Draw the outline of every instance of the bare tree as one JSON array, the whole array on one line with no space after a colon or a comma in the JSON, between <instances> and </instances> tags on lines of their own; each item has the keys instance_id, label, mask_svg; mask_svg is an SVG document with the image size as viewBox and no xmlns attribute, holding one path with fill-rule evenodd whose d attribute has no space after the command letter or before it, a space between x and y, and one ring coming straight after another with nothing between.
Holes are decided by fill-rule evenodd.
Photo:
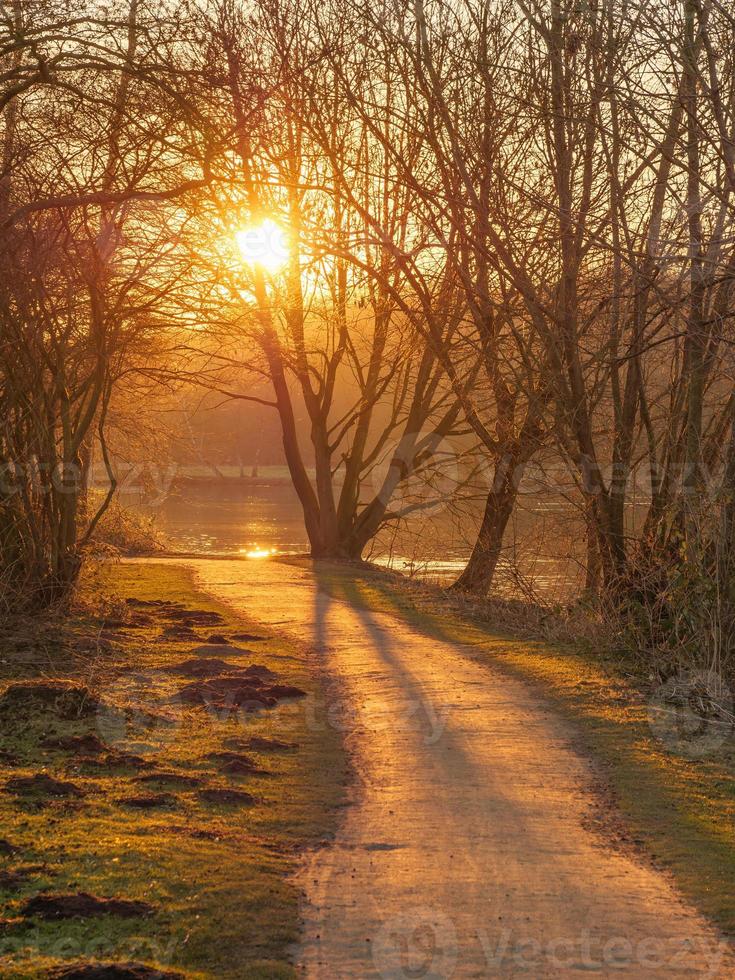
<instances>
[{"instance_id":1,"label":"bare tree","mask_svg":"<svg viewBox=\"0 0 735 980\"><path fill-rule=\"evenodd\" d=\"M228 236L268 218L284 231L286 256L282 274L271 275L257 263L232 262L225 277L220 258L212 271L230 288L238 330L250 339L273 389L289 471L300 500L313 555L357 558L384 522L421 503L412 501L392 510L396 490L407 477L428 466L442 440L455 431L460 413L458 400L444 380L444 367L433 345L417 345L418 318L446 343L457 332L462 310L446 258L435 259L411 222L411 189L400 188L392 159L368 126L359 124L351 107L353 87L366 91L372 80L362 64L342 61L342 69L355 72L348 79L335 72L335 58L344 58L351 26L335 19L329 24L331 56L326 59L320 31L289 3L259 4L249 19L231 2L220 3L213 28L212 77L221 78L223 127L233 135L223 166L235 155L236 164L218 184L207 214ZM298 438L297 403L309 418L311 467ZM389 94L392 83L389 63L383 63L381 81ZM243 288L251 297L243 307Z\"/></svg>"},{"instance_id":2,"label":"bare tree","mask_svg":"<svg viewBox=\"0 0 735 980\"><path fill-rule=\"evenodd\" d=\"M42 77L53 88L54 99L27 100L19 90L5 115L3 154L6 170L3 205L6 218L0 243L5 271L0 306L0 400L3 410L0 456L5 481L0 494L0 551L4 576L11 574L28 601L47 604L65 597L77 579L83 550L114 491L114 477L110 469L110 491L99 507L87 509L84 476L92 440L96 437L109 470L105 426L113 386L125 369L124 356L144 334L165 317L182 272L173 248L176 215L139 204L146 182L163 187L181 179L181 154L169 146L171 118L164 98L128 69L152 42L151 23L141 23L138 3L132 2L123 20L93 25L102 46L119 52L115 69L102 72L96 59L89 66L80 55L73 68L64 60L64 79ZM18 38L35 37L41 28L21 22L15 28ZM44 36L48 44L66 45L64 33L54 42L55 20ZM34 59L47 63L40 46L31 47Z\"/></svg>"}]
</instances>

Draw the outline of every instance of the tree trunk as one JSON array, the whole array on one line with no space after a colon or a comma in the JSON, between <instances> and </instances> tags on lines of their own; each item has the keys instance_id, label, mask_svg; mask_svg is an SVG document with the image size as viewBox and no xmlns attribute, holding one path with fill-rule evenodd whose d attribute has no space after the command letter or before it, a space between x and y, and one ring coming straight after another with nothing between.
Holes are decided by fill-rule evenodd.
<instances>
[{"instance_id":1,"label":"tree trunk","mask_svg":"<svg viewBox=\"0 0 735 980\"><path fill-rule=\"evenodd\" d=\"M492 488L487 496L485 508L479 532L469 560L465 569L452 587L453 590L479 596L486 596L491 588L501 551L504 535L508 522L513 511L518 490L518 468L513 459L497 462Z\"/></svg>"},{"instance_id":2,"label":"tree trunk","mask_svg":"<svg viewBox=\"0 0 735 980\"><path fill-rule=\"evenodd\" d=\"M700 162L696 51L695 43L696 23L696 4L691 0L685 0L684 8L685 18L684 62L685 66L685 96L687 116L687 203L690 265L689 272L690 295L688 320L684 345L684 369L686 374L687 396L685 440L685 463L683 477L684 505L689 536L694 540L697 536L696 520L690 525L691 509L701 472L701 441L703 416L705 335L704 322L705 277L700 180Z\"/></svg>"}]
</instances>

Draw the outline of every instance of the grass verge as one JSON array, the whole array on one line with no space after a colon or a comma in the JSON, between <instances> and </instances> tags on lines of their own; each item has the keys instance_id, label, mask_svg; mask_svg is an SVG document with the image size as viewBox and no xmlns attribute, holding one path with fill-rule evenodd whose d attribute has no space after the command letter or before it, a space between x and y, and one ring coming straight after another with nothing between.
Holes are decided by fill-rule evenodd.
<instances>
[{"instance_id":1,"label":"grass verge","mask_svg":"<svg viewBox=\"0 0 735 980\"><path fill-rule=\"evenodd\" d=\"M107 565L87 590L96 593L90 608L66 621L12 624L0 633L0 693L11 682L54 679L85 686L102 701L93 712L68 713L56 704L0 705L3 750L0 761L0 905L0 975L10 978L42 977L73 964L131 961L191 978L277 978L294 976L288 948L298 938L298 894L289 879L302 849L330 835L344 790L345 762L336 731L319 720L319 681L303 650L237 615L196 590L190 573L182 566L153 564ZM278 675L278 681L304 689L306 698L280 701L276 708L253 712L207 709L177 704L174 693L186 682L166 671L190 657L192 649L214 632L225 636L246 631L262 638L236 643L253 651L241 664L259 663ZM27 913L27 902L35 896L80 894L148 902L153 914L126 918L116 915L49 920ZM262 771L233 776L207 757L255 738L266 740L246 752ZM9 784L40 774L74 785L82 796L61 797L39 791L12 792ZM195 626L196 638L172 635L171 609L209 613L217 625ZM213 789L234 790L256 798L253 806L206 800L198 794ZM73 736L100 738L109 754L57 747ZM143 808L119 801L149 798ZM174 606L141 605L153 600Z\"/></svg>"},{"instance_id":2,"label":"grass verge","mask_svg":"<svg viewBox=\"0 0 735 980\"><path fill-rule=\"evenodd\" d=\"M440 589L417 584L382 571L321 563L314 567L322 587L336 598L400 617L430 637L467 646L480 660L503 669L533 685L578 732L578 748L594 762L608 790L610 809L622 820L621 842L631 843L649 855L656 865L671 872L682 893L730 936L735 935L735 742L732 731L710 758L688 758L669 750L653 733L648 720L648 702L651 693L635 665L622 658L596 651L590 644L575 646L539 642L498 634L477 610L473 613Z\"/></svg>"}]
</instances>

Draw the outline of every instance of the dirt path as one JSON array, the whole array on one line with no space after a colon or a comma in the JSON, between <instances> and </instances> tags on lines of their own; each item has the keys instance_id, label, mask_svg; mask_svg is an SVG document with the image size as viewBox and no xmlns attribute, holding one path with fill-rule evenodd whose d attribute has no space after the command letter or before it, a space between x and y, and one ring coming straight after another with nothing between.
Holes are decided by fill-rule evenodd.
<instances>
[{"instance_id":1,"label":"dirt path","mask_svg":"<svg viewBox=\"0 0 735 980\"><path fill-rule=\"evenodd\" d=\"M334 723L342 726L357 761L361 781L334 844L312 855L302 873L305 929L298 963L310 978L573 977L579 975L642 977L733 977L731 955L706 923L680 900L666 878L642 862L606 846L586 820L594 806L589 767L570 747L570 733L523 684L473 661L469 650L428 639L398 619L351 608L321 592L311 571L270 562L204 561L195 563L200 584L219 599L321 648L326 668L338 678L342 693L331 706Z\"/></svg>"}]
</instances>

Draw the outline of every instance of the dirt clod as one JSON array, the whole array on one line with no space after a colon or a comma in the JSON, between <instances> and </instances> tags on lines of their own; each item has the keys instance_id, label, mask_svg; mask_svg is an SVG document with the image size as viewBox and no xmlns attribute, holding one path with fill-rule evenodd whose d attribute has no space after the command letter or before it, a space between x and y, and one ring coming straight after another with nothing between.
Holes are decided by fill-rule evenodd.
<instances>
[{"instance_id":1,"label":"dirt clod","mask_svg":"<svg viewBox=\"0 0 735 980\"><path fill-rule=\"evenodd\" d=\"M50 980L184 980L183 974L176 972L159 970L156 968L132 962L124 963L81 963L52 969L47 975Z\"/></svg>"},{"instance_id":2,"label":"dirt clod","mask_svg":"<svg viewBox=\"0 0 735 980\"><path fill-rule=\"evenodd\" d=\"M256 798L250 794L243 791L228 789L220 789L214 788L199 791L197 795L203 802L215 804L227 805L248 806L257 803Z\"/></svg>"},{"instance_id":3,"label":"dirt clod","mask_svg":"<svg viewBox=\"0 0 735 980\"><path fill-rule=\"evenodd\" d=\"M108 751L107 746L95 734L89 733L90 734L53 738L48 738L41 741L41 746L45 748L58 749L75 753L94 754L100 754Z\"/></svg>"},{"instance_id":4,"label":"dirt clod","mask_svg":"<svg viewBox=\"0 0 735 980\"><path fill-rule=\"evenodd\" d=\"M201 658L211 657L232 656L250 656L254 655L254 651L245 648L234 646L230 644L214 644L208 643L196 647L191 652L191 654Z\"/></svg>"},{"instance_id":5,"label":"dirt clod","mask_svg":"<svg viewBox=\"0 0 735 980\"><path fill-rule=\"evenodd\" d=\"M273 671L261 664L252 664L243 670L243 676L257 678L264 681L273 680L275 679L276 675Z\"/></svg>"},{"instance_id":6,"label":"dirt clod","mask_svg":"<svg viewBox=\"0 0 735 980\"><path fill-rule=\"evenodd\" d=\"M190 705L241 708L253 710L262 707L273 707L276 703L276 699L264 693L258 680L254 678L244 678L240 676L221 676L209 679L195 681L187 685L178 692L177 699Z\"/></svg>"},{"instance_id":7,"label":"dirt clod","mask_svg":"<svg viewBox=\"0 0 735 980\"><path fill-rule=\"evenodd\" d=\"M205 706L240 708L254 710L260 707L273 707L279 700L296 698L306 696L306 692L294 686L283 684L274 684L266 687L265 681L275 676L268 669L260 665L252 665L252 668L222 676L218 676L195 681L180 690L174 700L198 706Z\"/></svg>"},{"instance_id":8,"label":"dirt clod","mask_svg":"<svg viewBox=\"0 0 735 980\"><path fill-rule=\"evenodd\" d=\"M96 712L100 705L99 699L85 686L62 681L12 682L0 697L0 711L15 711L26 714L35 710L39 704L62 719L73 719L90 716Z\"/></svg>"},{"instance_id":9,"label":"dirt clod","mask_svg":"<svg viewBox=\"0 0 735 980\"><path fill-rule=\"evenodd\" d=\"M207 755L207 759L217 763L222 771L234 775L245 775L264 772L255 760L246 755L230 751L224 752L215 752Z\"/></svg>"},{"instance_id":10,"label":"dirt clod","mask_svg":"<svg viewBox=\"0 0 735 980\"><path fill-rule=\"evenodd\" d=\"M45 773L40 773L27 777L16 777L6 781L5 790L14 794L23 796L30 795L40 795L60 797L80 797L84 795L84 791L74 783L56 779Z\"/></svg>"},{"instance_id":11,"label":"dirt clod","mask_svg":"<svg viewBox=\"0 0 735 980\"><path fill-rule=\"evenodd\" d=\"M267 688L264 693L269 696L277 700L305 697L307 692L295 686L282 684L276 684Z\"/></svg>"},{"instance_id":12,"label":"dirt clod","mask_svg":"<svg viewBox=\"0 0 735 980\"><path fill-rule=\"evenodd\" d=\"M22 909L24 915L28 917L52 920L96 917L109 914L127 918L152 915L155 910L151 905L145 902L111 898L103 898L82 892L74 894L48 895L38 895L26 902Z\"/></svg>"},{"instance_id":13,"label":"dirt clod","mask_svg":"<svg viewBox=\"0 0 735 980\"><path fill-rule=\"evenodd\" d=\"M254 768L247 762L235 759L222 763L220 767L220 771L228 775L237 776L246 776L256 774L267 775L267 772L259 767Z\"/></svg>"},{"instance_id":14,"label":"dirt clod","mask_svg":"<svg viewBox=\"0 0 735 980\"><path fill-rule=\"evenodd\" d=\"M167 610L166 614L168 618L178 622L182 622L186 625L191 626L197 625L204 626L215 626L220 624L224 621L222 615L216 612L205 610L192 610L181 608Z\"/></svg>"}]
</instances>

